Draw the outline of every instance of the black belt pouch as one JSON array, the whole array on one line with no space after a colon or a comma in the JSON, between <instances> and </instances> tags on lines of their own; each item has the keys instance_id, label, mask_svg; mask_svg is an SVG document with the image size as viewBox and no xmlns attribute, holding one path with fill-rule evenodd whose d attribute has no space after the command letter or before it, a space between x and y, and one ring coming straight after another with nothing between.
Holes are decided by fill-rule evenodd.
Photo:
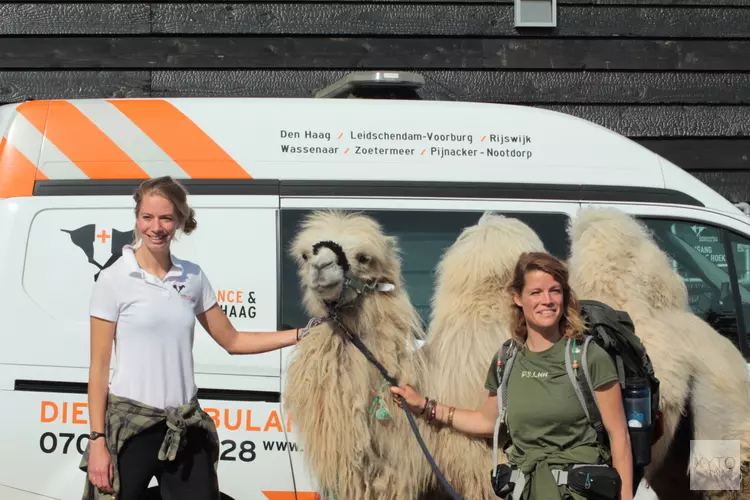
<instances>
[{"instance_id":1,"label":"black belt pouch","mask_svg":"<svg viewBox=\"0 0 750 500\"><path fill-rule=\"evenodd\" d=\"M515 487L515 483L511 481L512 468L507 464L498 464L494 473L491 478L493 489L498 498L505 499L514 488Z\"/></svg>"},{"instance_id":2,"label":"black belt pouch","mask_svg":"<svg viewBox=\"0 0 750 500\"><path fill-rule=\"evenodd\" d=\"M568 469L568 479L567 484L570 489L590 500L617 500L620 492L621 484L621 479L616 469L605 465L575 465Z\"/></svg>"}]
</instances>

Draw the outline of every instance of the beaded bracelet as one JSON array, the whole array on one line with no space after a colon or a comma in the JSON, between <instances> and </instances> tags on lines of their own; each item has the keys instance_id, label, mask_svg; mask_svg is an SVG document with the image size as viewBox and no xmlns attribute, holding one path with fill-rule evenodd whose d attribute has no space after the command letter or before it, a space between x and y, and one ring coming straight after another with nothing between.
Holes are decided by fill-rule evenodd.
<instances>
[{"instance_id":1,"label":"beaded bracelet","mask_svg":"<svg viewBox=\"0 0 750 500\"><path fill-rule=\"evenodd\" d=\"M424 406L423 406L421 411L418 415L420 416L424 414L426 410L429 403L429 398L427 397L425 397L425 401Z\"/></svg>"},{"instance_id":2,"label":"beaded bracelet","mask_svg":"<svg viewBox=\"0 0 750 500\"><path fill-rule=\"evenodd\" d=\"M305 337L309 334L311 329L325 322L325 318L312 317L308 322L305 327L297 328L296 337L297 342L301 341Z\"/></svg>"},{"instance_id":3,"label":"beaded bracelet","mask_svg":"<svg viewBox=\"0 0 750 500\"><path fill-rule=\"evenodd\" d=\"M430 409L430 416L428 420L428 422L432 422L436 419L436 414L437 404L435 400L432 400L432 405Z\"/></svg>"},{"instance_id":4,"label":"beaded bracelet","mask_svg":"<svg viewBox=\"0 0 750 500\"><path fill-rule=\"evenodd\" d=\"M436 415L437 402L433 399L432 399L428 402L426 410L428 415L427 416L427 422L429 423L433 421L435 419Z\"/></svg>"}]
</instances>

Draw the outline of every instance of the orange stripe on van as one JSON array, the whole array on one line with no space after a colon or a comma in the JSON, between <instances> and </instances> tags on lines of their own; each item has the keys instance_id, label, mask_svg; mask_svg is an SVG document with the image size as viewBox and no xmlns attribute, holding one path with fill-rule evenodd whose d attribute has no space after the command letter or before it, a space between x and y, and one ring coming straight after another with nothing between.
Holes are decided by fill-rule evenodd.
<instances>
[{"instance_id":1,"label":"orange stripe on van","mask_svg":"<svg viewBox=\"0 0 750 500\"><path fill-rule=\"evenodd\" d=\"M91 179L144 179L150 176L137 164L98 127L85 115L72 104L66 101L48 101L49 109L45 120L41 101L29 104L36 105L27 107L19 106L18 110L25 117L41 132L45 135L45 139L51 142Z\"/></svg>"},{"instance_id":2,"label":"orange stripe on van","mask_svg":"<svg viewBox=\"0 0 750 500\"><path fill-rule=\"evenodd\" d=\"M320 500L320 494L313 492L306 492L284 491L261 491L268 500Z\"/></svg>"},{"instance_id":3,"label":"orange stripe on van","mask_svg":"<svg viewBox=\"0 0 750 500\"><path fill-rule=\"evenodd\" d=\"M188 117L169 102L160 99L112 100L108 101L132 121L147 135L176 163L192 178L251 178L250 174L246 171Z\"/></svg>"},{"instance_id":4,"label":"orange stripe on van","mask_svg":"<svg viewBox=\"0 0 750 500\"><path fill-rule=\"evenodd\" d=\"M25 196L31 196L33 193L35 178L42 180L46 180L46 176L40 172L34 164L16 148L9 144L4 137L0 141L0 198L5 198Z\"/></svg>"},{"instance_id":5,"label":"orange stripe on van","mask_svg":"<svg viewBox=\"0 0 750 500\"><path fill-rule=\"evenodd\" d=\"M16 112L22 115L36 128L43 134L46 124L49 109L50 101L46 100L39 101L33 101L22 103L16 108Z\"/></svg>"}]
</instances>

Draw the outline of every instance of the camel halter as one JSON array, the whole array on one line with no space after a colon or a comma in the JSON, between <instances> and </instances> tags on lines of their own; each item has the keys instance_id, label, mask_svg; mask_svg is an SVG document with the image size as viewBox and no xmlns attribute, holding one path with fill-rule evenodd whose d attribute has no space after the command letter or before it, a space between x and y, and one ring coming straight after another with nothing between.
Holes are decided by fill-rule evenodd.
<instances>
[{"instance_id":1,"label":"camel halter","mask_svg":"<svg viewBox=\"0 0 750 500\"><path fill-rule=\"evenodd\" d=\"M341 246L333 241L328 240L318 242L313 246L312 251L313 255L317 255L321 248L327 248L333 252L336 257L336 264L341 267L346 278L343 284L341 292L337 300L326 303L329 313L333 310L339 310L345 307L352 307L362 299L363 295L372 292L389 292L395 290L395 286L391 283L378 281L376 280L369 283L365 283L358 280L352 275L351 268L347 257ZM354 299L344 300L343 298L347 289L354 291Z\"/></svg>"},{"instance_id":2,"label":"camel halter","mask_svg":"<svg viewBox=\"0 0 750 500\"><path fill-rule=\"evenodd\" d=\"M316 254L321 247L329 248L337 257L337 264L341 266L347 276L342 291L337 300L326 303L327 316L323 318L314 318L308 323L308 327L327 321L333 322L336 327L334 331L339 330L378 370L386 381L393 386L398 386L398 382L374 356L370 350L362 343L360 336L353 333L344 325L339 316L341 308L351 308L369 293L380 292L386 293L395 290L395 286L390 283L376 281L368 284L363 284L351 276L349 263L341 246L331 241L322 241L313 246L313 254ZM405 412L413 432L425 456L439 480L453 500L461 500L461 498L442 474L426 446L417 427L414 417L403 396L398 396ZM356 292L353 300L341 301L344 292L348 287Z\"/></svg>"},{"instance_id":3,"label":"camel halter","mask_svg":"<svg viewBox=\"0 0 750 500\"><path fill-rule=\"evenodd\" d=\"M370 283L362 283L349 275L344 282L340 296L336 301L327 304L329 312L333 309L338 311L344 308L351 308L358 304L365 294L376 292L381 292L386 293L395 290L395 286L392 283L375 281ZM343 300L344 292L348 289L355 291L353 299Z\"/></svg>"}]
</instances>

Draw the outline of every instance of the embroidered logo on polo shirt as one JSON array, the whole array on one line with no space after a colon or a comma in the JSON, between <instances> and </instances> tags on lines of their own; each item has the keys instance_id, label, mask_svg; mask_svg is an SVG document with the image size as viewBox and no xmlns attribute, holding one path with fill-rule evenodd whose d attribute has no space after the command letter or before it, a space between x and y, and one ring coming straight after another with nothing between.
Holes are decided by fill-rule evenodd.
<instances>
[{"instance_id":1,"label":"embroidered logo on polo shirt","mask_svg":"<svg viewBox=\"0 0 750 500\"><path fill-rule=\"evenodd\" d=\"M194 303L196 300L195 296L185 295L181 292L185 289L185 284L178 284L176 283L172 285L175 290L177 291L179 296L184 299Z\"/></svg>"}]
</instances>

